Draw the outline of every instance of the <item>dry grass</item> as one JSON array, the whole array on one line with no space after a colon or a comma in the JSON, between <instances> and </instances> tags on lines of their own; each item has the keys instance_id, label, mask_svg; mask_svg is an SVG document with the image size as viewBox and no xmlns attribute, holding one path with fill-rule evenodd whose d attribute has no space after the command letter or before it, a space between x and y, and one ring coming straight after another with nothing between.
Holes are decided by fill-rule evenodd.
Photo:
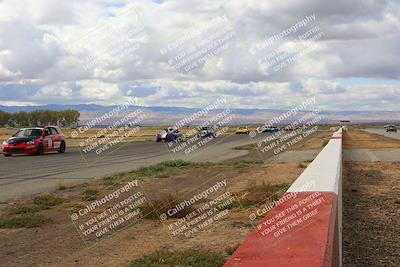
<instances>
[{"instance_id":1,"label":"dry grass","mask_svg":"<svg viewBox=\"0 0 400 267\"><path fill-rule=\"evenodd\" d=\"M8 139L14 134L17 132L17 129L10 129L0 128L0 141L3 141Z\"/></svg>"},{"instance_id":2,"label":"dry grass","mask_svg":"<svg viewBox=\"0 0 400 267\"><path fill-rule=\"evenodd\" d=\"M400 148L400 141L390 138L382 136L377 134L373 134L358 130L351 130L344 133L343 145L345 149L377 149L396 148Z\"/></svg>"},{"instance_id":3,"label":"dry grass","mask_svg":"<svg viewBox=\"0 0 400 267\"><path fill-rule=\"evenodd\" d=\"M268 201L278 200L287 190L290 186L290 184L284 183L275 184L271 183L266 183L263 179L260 183L255 180L250 180L246 189L237 194L239 197L237 205L233 205L234 207L239 206L240 208L244 208L257 207L264 203Z\"/></svg>"},{"instance_id":4,"label":"dry grass","mask_svg":"<svg viewBox=\"0 0 400 267\"><path fill-rule=\"evenodd\" d=\"M332 135L333 131L331 129L327 130L319 131L306 138L302 141L293 146L292 150L303 150L320 149L324 147L327 143Z\"/></svg>"},{"instance_id":5,"label":"dry grass","mask_svg":"<svg viewBox=\"0 0 400 267\"><path fill-rule=\"evenodd\" d=\"M173 257L166 259L167 266L179 266L180 262L189 262L194 266L209 266L204 264L211 264L210 266L219 266L219 258L206 257L213 255L206 252L204 257L200 257L193 261L188 258L198 255L195 250L202 248L223 256L224 260L247 235L254 226L249 222L248 213L262 203L278 197L301 172L296 163L284 164L263 164L258 161L234 161L215 164L211 163L195 163L177 161L166 162L88 183L55 191L54 196L63 199L63 203L38 212L24 202L25 209L21 208L16 212L29 215L33 224L35 219L42 223L35 215L42 215L52 220L52 224L41 225L36 229L5 230L7 234L0 235L0 243L4 244L6 257L2 261L8 266L17 266L15 258L24 258L24 263L34 266L41 265L45 260L49 266L98 266L99 261L105 266L128 266L133 263L142 266L153 266L153 262L163 258L164 254L156 252L168 249ZM149 213L147 219L138 219L120 232L116 232L96 243L90 243L95 240L88 240L89 245L82 242L71 226L71 219L67 215L85 207L81 197L100 197L115 189L114 185L123 184L132 179L139 179L139 188L154 205L146 207L142 206L142 214ZM157 214L176 205L178 198L186 199L221 180L221 174L227 181L227 191L231 192L240 200L240 204L216 209L228 209L228 215L190 238L178 237L172 238L166 226L156 220ZM50 198L39 198L35 202L50 205L58 202ZM165 223L172 223L191 211L185 208L184 213L168 219ZM98 195L88 191L94 188L98 189ZM39 230L40 236L34 232ZM19 222L14 222L17 228ZM149 265L140 265L142 262Z\"/></svg>"},{"instance_id":6,"label":"dry grass","mask_svg":"<svg viewBox=\"0 0 400 267\"><path fill-rule=\"evenodd\" d=\"M130 265L131 267L162 266L169 267L180 266L203 267L214 267L223 266L226 260L229 255L223 255L223 254L205 250L192 249L188 250L178 251L166 250L164 249L151 254L144 257L135 261Z\"/></svg>"},{"instance_id":7,"label":"dry grass","mask_svg":"<svg viewBox=\"0 0 400 267\"><path fill-rule=\"evenodd\" d=\"M28 213L14 214L9 214L1 216L0 217L0 228L5 228L9 229L16 228L32 228L37 227L45 223L51 222L51 220L43 215L31 212L26 212Z\"/></svg>"},{"instance_id":8,"label":"dry grass","mask_svg":"<svg viewBox=\"0 0 400 267\"><path fill-rule=\"evenodd\" d=\"M38 227L46 223L52 222L52 220L42 214L39 214L40 211L47 210L62 203L64 200L52 194L45 193L37 196L32 199L33 204L25 206L21 205L9 208L7 212L0 217L0 228L4 228L8 229L13 228L31 228Z\"/></svg>"},{"instance_id":9,"label":"dry grass","mask_svg":"<svg viewBox=\"0 0 400 267\"><path fill-rule=\"evenodd\" d=\"M140 207L139 208L145 219L154 219L158 220L159 218L159 214L166 213L168 212L168 210L172 209L177 206L180 202L180 197L176 195L170 195L165 198L166 199L153 200L151 203L147 202L142 206ZM171 218L183 218L194 211L195 210L193 206L190 206L185 208L174 214Z\"/></svg>"}]
</instances>

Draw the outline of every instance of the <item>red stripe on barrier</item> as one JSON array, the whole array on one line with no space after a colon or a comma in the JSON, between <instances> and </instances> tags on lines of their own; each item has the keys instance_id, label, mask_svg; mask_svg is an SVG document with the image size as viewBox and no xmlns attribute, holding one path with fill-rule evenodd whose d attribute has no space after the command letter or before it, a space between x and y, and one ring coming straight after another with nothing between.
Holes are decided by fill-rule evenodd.
<instances>
[{"instance_id":1,"label":"red stripe on barrier","mask_svg":"<svg viewBox=\"0 0 400 267\"><path fill-rule=\"evenodd\" d=\"M295 197L289 198L294 193L287 193L280 199L287 199L285 202L277 206L259 223L242 244L228 260L224 267L237 266L260 267L275 267L310 266L314 267L321 266L338 266L339 259L337 235L337 198L336 194L328 192L301 192Z\"/></svg>"}]
</instances>

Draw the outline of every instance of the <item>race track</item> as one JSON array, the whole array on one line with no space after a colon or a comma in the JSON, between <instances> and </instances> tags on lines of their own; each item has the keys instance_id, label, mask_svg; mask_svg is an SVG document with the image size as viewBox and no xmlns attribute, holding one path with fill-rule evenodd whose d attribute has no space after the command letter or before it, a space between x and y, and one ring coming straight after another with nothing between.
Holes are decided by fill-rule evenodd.
<instances>
[{"instance_id":1,"label":"race track","mask_svg":"<svg viewBox=\"0 0 400 267\"><path fill-rule=\"evenodd\" d=\"M165 143L146 142L125 144L120 148L115 150L111 149L107 151L99 156L94 153L90 153L85 155L77 148L69 148L65 154L51 154L40 156L14 156L10 158L0 156L0 201L4 201L56 189L61 182L64 185L71 185L81 183L90 178L99 178L126 171L130 171L142 166L146 166L167 160L178 159L197 162L214 161L222 161L246 155L249 152L245 150L233 150L234 147L246 145L265 138L269 134L259 134L253 140L247 135L232 135L220 136L188 154L184 152L187 147L178 152L174 153ZM273 150L265 154L273 154Z\"/></svg>"}]
</instances>

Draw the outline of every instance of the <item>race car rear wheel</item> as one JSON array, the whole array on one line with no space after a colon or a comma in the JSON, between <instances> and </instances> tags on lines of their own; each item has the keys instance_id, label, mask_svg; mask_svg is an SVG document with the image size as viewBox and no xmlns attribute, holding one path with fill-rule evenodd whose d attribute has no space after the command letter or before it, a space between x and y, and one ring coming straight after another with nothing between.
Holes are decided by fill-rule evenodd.
<instances>
[{"instance_id":1,"label":"race car rear wheel","mask_svg":"<svg viewBox=\"0 0 400 267\"><path fill-rule=\"evenodd\" d=\"M58 151L60 153L64 153L66 149L66 145L64 141L62 141L60 145L60 147Z\"/></svg>"},{"instance_id":2,"label":"race car rear wheel","mask_svg":"<svg viewBox=\"0 0 400 267\"><path fill-rule=\"evenodd\" d=\"M44 147L43 143L40 143L37 150L37 155L43 155L44 153Z\"/></svg>"},{"instance_id":3,"label":"race car rear wheel","mask_svg":"<svg viewBox=\"0 0 400 267\"><path fill-rule=\"evenodd\" d=\"M11 157L13 155L11 154L2 154L6 157Z\"/></svg>"}]
</instances>

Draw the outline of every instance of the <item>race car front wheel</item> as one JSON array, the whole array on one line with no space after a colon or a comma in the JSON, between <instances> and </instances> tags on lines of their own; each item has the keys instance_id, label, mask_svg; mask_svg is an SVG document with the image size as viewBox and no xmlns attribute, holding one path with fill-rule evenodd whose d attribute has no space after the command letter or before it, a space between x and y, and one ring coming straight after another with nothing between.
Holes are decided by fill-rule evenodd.
<instances>
[{"instance_id":1,"label":"race car front wheel","mask_svg":"<svg viewBox=\"0 0 400 267\"><path fill-rule=\"evenodd\" d=\"M43 155L44 153L44 147L43 143L40 143L37 150L37 155Z\"/></svg>"},{"instance_id":2,"label":"race car front wheel","mask_svg":"<svg viewBox=\"0 0 400 267\"><path fill-rule=\"evenodd\" d=\"M6 157L11 157L13 155L11 154L2 154Z\"/></svg>"},{"instance_id":3,"label":"race car front wheel","mask_svg":"<svg viewBox=\"0 0 400 267\"><path fill-rule=\"evenodd\" d=\"M58 151L60 153L64 153L66 149L66 145L64 141L62 141L60 145L60 147Z\"/></svg>"}]
</instances>

